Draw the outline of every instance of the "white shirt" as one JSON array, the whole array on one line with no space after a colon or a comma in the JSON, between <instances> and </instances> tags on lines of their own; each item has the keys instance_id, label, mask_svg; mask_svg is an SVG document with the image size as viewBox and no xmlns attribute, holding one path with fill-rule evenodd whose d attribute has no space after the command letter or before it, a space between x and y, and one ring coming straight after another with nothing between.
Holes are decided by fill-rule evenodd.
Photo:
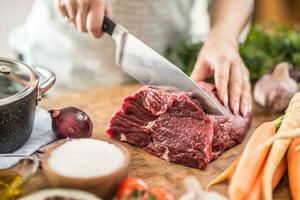
<instances>
[{"instance_id":1,"label":"white shirt","mask_svg":"<svg viewBox=\"0 0 300 200\"><path fill-rule=\"evenodd\" d=\"M55 7L54 0L36 0L33 6L30 14L24 24L16 29L11 35L9 42L15 51L23 55L25 60L28 64L32 64L45 66L53 70L57 77L56 90L61 89L83 89L95 84L117 84L127 82L132 80L117 67L114 63L115 49L113 40L106 35L100 39L94 39L86 33L84 34L77 30L62 17ZM202 0L109 0L113 11L113 19L125 27L133 34L162 55L167 45L174 43L182 37L190 33L191 25L190 15L195 2L200 3L205 2L201 8L204 8L207 2ZM198 16L203 25L207 26L206 30L208 31L208 26L207 13L202 17ZM202 12L197 10L193 12Z\"/></svg>"}]
</instances>

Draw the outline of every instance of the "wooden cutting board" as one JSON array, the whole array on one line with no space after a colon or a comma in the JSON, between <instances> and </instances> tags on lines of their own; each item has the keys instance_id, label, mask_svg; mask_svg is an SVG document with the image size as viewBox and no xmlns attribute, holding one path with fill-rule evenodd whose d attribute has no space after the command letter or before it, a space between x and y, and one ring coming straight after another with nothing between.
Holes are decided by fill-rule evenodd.
<instances>
[{"instance_id":1,"label":"wooden cutting board","mask_svg":"<svg viewBox=\"0 0 300 200\"><path fill-rule=\"evenodd\" d=\"M229 150L216 160L209 164L205 171L187 167L172 163L170 163L151 155L136 147L123 143L129 150L132 157L132 161L130 167L129 176L137 176L144 179L150 186L160 186L168 189L177 195L181 194L183 191L182 182L185 177L191 175L196 176L204 187L227 167L236 156L240 154L243 148L243 145L257 126L264 121L274 119L278 116L266 115L256 109L253 119L251 129L243 143ZM135 84L133 85L127 85L107 87L99 87L90 89L86 91L70 93L59 96L47 98L42 101L40 105L48 109L53 108L61 108L67 106L76 106L86 111L93 120L94 125L93 138L107 139L105 132L109 119L114 112L120 107L122 100L125 96L129 95L138 89L140 85ZM41 171L40 171L27 186L26 193L47 187L47 183ZM278 186L275 192L274 199L290 199L287 176L285 177ZM212 187L212 189L226 195L227 193L228 184L225 183Z\"/></svg>"}]
</instances>

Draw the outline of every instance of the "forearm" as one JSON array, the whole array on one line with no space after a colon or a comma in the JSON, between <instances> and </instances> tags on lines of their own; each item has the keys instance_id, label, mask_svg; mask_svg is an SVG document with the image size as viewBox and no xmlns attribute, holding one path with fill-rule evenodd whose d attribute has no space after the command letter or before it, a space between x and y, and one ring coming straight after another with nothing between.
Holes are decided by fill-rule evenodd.
<instances>
[{"instance_id":1,"label":"forearm","mask_svg":"<svg viewBox=\"0 0 300 200\"><path fill-rule=\"evenodd\" d=\"M225 37L233 42L237 43L240 34L243 28L249 19L251 13L251 9L246 0L214 0L210 6L209 11L211 22L211 35L215 35Z\"/></svg>"}]
</instances>

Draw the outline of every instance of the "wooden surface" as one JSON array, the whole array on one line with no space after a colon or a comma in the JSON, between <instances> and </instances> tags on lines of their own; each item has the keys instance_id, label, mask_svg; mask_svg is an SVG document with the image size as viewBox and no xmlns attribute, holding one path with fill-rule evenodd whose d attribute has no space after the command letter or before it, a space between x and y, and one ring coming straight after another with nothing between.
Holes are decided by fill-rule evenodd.
<instances>
[{"instance_id":1,"label":"wooden surface","mask_svg":"<svg viewBox=\"0 0 300 200\"><path fill-rule=\"evenodd\" d=\"M130 169L129 176L137 176L142 178L151 186L161 186L167 188L175 194L178 195L183 192L182 181L186 176L191 175L196 176L202 184L204 186L224 170L235 157L240 154L243 147L243 144L238 145L224 153L221 157L209 164L205 171L200 170L187 167L167 162L163 160L151 155L136 147L123 143L130 151L132 158ZM126 86L102 87L90 89L89 91L65 94L61 96L53 97L45 99L39 104L47 109L54 108L59 108L72 105L79 107L86 111L92 119L94 125L93 138L107 138L105 132L108 121L111 116L119 107L124 97L132 93L141 86L137 85L128 85ZM41 171L31 180L26 189L26 193L47 187L47 183ZM288 182L286 176L281 182L277 189L276 188L274 199L289 199ZM244 143L251 134L255 127L257 127L261 122L274 119L277 116L272 116L260 113L257 111L253 119L251 129ZM225 183L211 188L225 195L226 195L228 185Z\"/></svg>"}]
</instances>

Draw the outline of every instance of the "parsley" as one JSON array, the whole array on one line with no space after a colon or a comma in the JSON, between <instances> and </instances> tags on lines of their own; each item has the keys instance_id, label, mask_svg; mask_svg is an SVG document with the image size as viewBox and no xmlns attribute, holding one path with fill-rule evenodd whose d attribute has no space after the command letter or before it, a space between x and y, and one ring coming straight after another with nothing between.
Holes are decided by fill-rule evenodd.
<instances>
[{"instance_id":1,"label":"parsley","mask_svg":"<svg viewBox=\"0 0 300 200\"><path fill-rule=\"evenodd\" d=\"M288 62L292 64L294 68L292 70L291 76L298 81L300 80L300 31L299 27L293 26L287 26L276 24L269 24L267 25L256 25L252 26L245 42L240 45L239 51L242 58L250 72L250 79L254 82L260 78L265 74L271 71L275 65L281 62ZM203 44L202 42L196 43L191 42L190 38L186 37L175 44L167 48L167 56L169 60L181 68L186 74L190 75L192 71L200 49Z\"/></svg>"}]
</instances>

